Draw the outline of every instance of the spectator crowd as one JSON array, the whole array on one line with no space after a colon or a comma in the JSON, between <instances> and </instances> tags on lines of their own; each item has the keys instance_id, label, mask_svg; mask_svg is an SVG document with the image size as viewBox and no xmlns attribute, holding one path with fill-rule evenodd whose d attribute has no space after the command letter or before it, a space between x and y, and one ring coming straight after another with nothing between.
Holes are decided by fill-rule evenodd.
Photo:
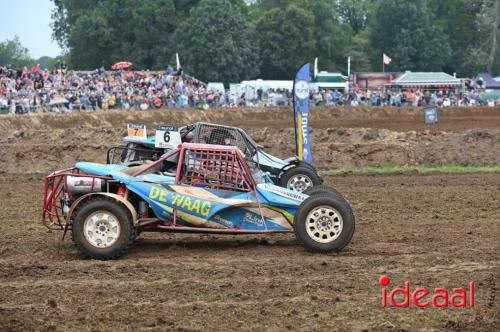
<instances>
[{"instance_id":1,"label":"spectator crowd","mask_svg":"<svg viewBox=\"0 0 500 332\"><path fill-rule=\"evenodd\" d=\"M277 89L265 91L258 89L251 99L243 93L228 93L208 90L203 82L170 68L161 72L118 70L120 71L107 71L102 68L89 72L68 71L65 62L57 64L53 70L42 69L38 64L30 68L14 69L7 66L0 66L0 108L2 113L19 114L31 112L60 112L103 110L109 109L142 110L164 108L182 108L195 107L202 108L252 106L286 106L291 104L292 95L290 91ZM392 91L355 91L344 93L334 89L311 92L310 97L311 105L390 106L418 106L435 105L442 107L455 105L459 106L480 105L485 104L482 94L473 90L457 93L451 90L445 91L422 90Z\"/></svg>"},{"instance_id":2,"label":"spectator crowd","mask_svg":"<svg viewBox=\"0 0 500 332\"><path fill-rule=\"evenodd\" d=\"M315 105L324 105L375 106L419 107L426 106L448 107L449 106L484 106L491 105L485 98L485 92L480 90L470 90L459 92L455 92L455 90L436 90L408 89L401 91L394 91L387 89L384 91L375 91L365 90L353 91L349 93L342 93L336 90L325 90L312 93L311 98Z\"/></svg>"},{"instance_id":3,"label":"spectator crowd","mask_svg":"<svg viewBox=\"0 0 500 332\"><path fill-rule=\"evenodd\" d=\"M204 83L192 77L170 70L166 72L132 71L106 71L102 68L91 72L77 72L67 71L64 66L58 66L53 70L42 70L36 65L30 70L26 67L20 70L14 70L8 67L0 67L0 108L8 108L10 113L45 112L69 112L74 110L89 111L100 109L130 109L145 110L150 108L207 107L226 103L224 95L216 92L206 91Z\"/></svg>"}]
</instances>

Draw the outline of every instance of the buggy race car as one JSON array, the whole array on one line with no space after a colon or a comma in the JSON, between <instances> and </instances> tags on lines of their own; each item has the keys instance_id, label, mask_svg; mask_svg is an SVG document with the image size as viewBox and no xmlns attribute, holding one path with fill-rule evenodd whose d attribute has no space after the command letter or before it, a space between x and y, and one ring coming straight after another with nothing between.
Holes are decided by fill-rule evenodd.
<instances>
[{"instance_id":1,"label":"buggy race car","mask_svg":"<svg viewBox=\"0 0 500 332\"><path fill-rule=\"evenodd\" d=\"M165 154L155 161L135 166L78 162L74 168L54 172L46 177L45 185L42 222L49 229L70 230L74 241L81 252L95 259L113 259L123 254L139 233L149 231L230 234L251 234L293 232L306 249L316 252L339 251L351 241L355 227L355 218L349 202L333 188L318 186L301 193L267 183L256 184L243 154L237 147L203 144L183 143L176 149ZM175 161L177 165L175 174L161 170Z\"/></svg>"},{"instance_id":2,"label":"buggy race car","mask_svg":"<svg viewBox=\"0 0 500 332\"><path fill-rule=\"evenodd\" d=\"M268 174L271 182L279 186L300 192L316 185L322 184L323 180L312 165L299 159L295 156L284 160L271 155L265 151L258 145L241 128L208 123L198 122L181 128L171 127L180 132L181 142L187 142L220 145L232 145L238 147L243 153L251 167L253 175L260 171ZM114 146L108 150L107 159L108 163L132 164L144 160L156 160L169 149L159 148L155 137L148 137L140 138L126 136L126 145Z\"/></svg>"}]
</instances>

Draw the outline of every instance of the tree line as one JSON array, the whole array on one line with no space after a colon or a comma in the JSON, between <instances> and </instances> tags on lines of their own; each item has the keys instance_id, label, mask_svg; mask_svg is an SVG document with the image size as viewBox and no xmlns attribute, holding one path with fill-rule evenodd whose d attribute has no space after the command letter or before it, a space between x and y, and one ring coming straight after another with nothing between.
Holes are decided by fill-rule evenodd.
<instances>
[{"instance_id":1,"label":"tree line","mask_svg":"<svg viewBox=\"0 0 500 332\"><path fill-rule=\"evenodd\" d=\"M382 71L382 53L391 57L392 61L385 69L389 71L443 71L466 77L482 72L498 73L500 69L499 45L500 31L500 0L252 0L62 0L53 0L55 8L52 14L53 37L66 51L70 68L81 69L109 68L115 62L125 60L133 62L136 69L165 69L167 65L175 63L175 52L179 53L182 64L186 72L205 81L237 82L258 77L265 79L290 79L300 64L318 57L320 70L347 72L347 56L351 57L351 71Z\"/></svg>"}]
</instances>

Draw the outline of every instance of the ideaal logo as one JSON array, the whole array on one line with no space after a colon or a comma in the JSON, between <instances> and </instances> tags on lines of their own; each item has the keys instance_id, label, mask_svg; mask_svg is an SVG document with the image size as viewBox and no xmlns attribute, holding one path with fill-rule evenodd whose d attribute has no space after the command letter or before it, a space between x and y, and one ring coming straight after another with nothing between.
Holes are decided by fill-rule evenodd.
<instances>
[{"instance_id":1,"label":"ideaal logo","mask_svg":"<svg viewBox=\"0 0 500 332\"><path fill-rule=\"evenodd\" d=\"M437 308L450 306L459 308L463 308L467 307L472 308L474 307L475 288L474 280L469 282L468 289L464 288L454 288L451 290L444 288L436 288L432 291L425 287L418 287L412 290L409 280L405 282L404 288L396 287L389 291L386 287L391 284L391 279L387 275L382 275L379 279L379 283L382 287L382 306L387 307L388 298L390 306L401 308L404 307L409 307L412 303L417 307L424 308L430 305ZM396 296L400 301L396 300Z\"/></svg>"}]
</instances>

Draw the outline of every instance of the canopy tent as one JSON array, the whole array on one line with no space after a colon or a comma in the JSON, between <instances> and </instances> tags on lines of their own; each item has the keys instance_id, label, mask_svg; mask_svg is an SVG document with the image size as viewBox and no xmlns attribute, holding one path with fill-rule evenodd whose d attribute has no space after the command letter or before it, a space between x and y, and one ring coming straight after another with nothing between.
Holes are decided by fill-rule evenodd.
<instances>
[{"instance_id":1,"label":"canopy tent","mask_svg":"<svg viewBox=\"0 0 500 332\"><path fill-rule=\"evenodd\" d=\"M500 91L491 91L487 93L486 93L483 97L484 100L489 101L493 101L500 100Z\"/></svg>"},{"instance_id":2,"label":"canopy tent","mask_svg":"<svg viewBox=\"0 0 500 332\"><path fill-rule=\"evenodd\" d=\"M131 68L134 65L131 62L123 61L116 63L110 68L113 70L119 70Z\"/></svg>"},{"instance_id":3,"label":"canopy tent","mask_svg":"<svg viewBox=\"0 0 500 332\"><path fill-rule=\"evenodd\" d=\"M482 74L478 74L473 80L473 83L475 87L482 88L489 90L496 89L494 90L500 89L500 82L496 80L489 74L485 73L480 73Z\"/></svg>"},{"instance_id":4,"label":"canopy tent","mask_svg":"<svg viewBox=\"0 0 500 332\"><path fill-rule=\"evenodd\" d=\"M404 73L398 72L354 72L351 76L352 83L356 90L362 89L365 90L376 90L381 88L387 85L392 83L392 81L402 75Z\"/></svg>"},{"instance_id":5,"label":"canopy tent","mask_svg":"<svg viewBox=\"0 0 500 332\"><path fill-rule=\"evenodd\" d=\"M463 82L459 79L453 76L443 72L415 72L407 71L402 75L394 80L392 82L391 86L399 87L408 89L409 88L443 89L450 88L459 88L463 86Z\"/></svg>"},{"instance_id":6,"label":"canopy tent","mask_svg":"<svg viewBox=\"0 0 500 332\"><path fill-rule=\"evenodd\" d=\"M312 83L319 89L339 89L347 91L349 86L348 77L343 75L340 73L330 73L325 71L321 71L313 78Z\"/></svg>"}]
</instances>

